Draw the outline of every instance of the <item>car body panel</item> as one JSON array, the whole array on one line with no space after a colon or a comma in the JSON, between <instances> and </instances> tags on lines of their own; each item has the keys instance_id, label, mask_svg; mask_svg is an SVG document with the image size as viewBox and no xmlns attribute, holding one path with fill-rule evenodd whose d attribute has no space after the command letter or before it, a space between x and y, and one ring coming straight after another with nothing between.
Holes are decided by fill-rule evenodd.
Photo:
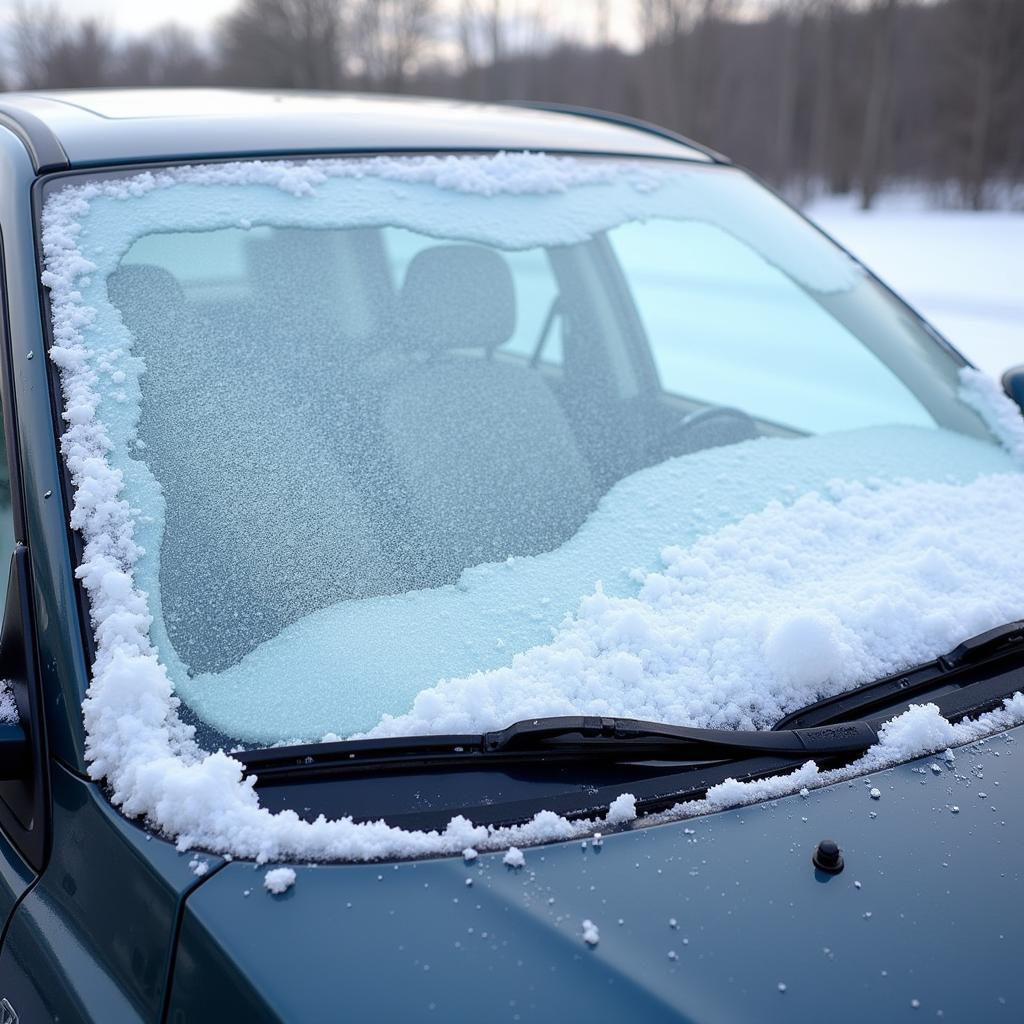
<instances>
[{"instance_id":1,"label":"car body panel","mask_svg":"<svg viewBox=\"0 0 1024 1024\"><path fill-rule=\"evenodd\" d=\"M296 884L281 896L269 896L252 864L230 863L188 898L170 1005L173 1024L227 1020L327 1022L340 1019L784 1021L821 1019L839 1022L913 1019L915 998L930 1019L941 1009L945 1020L1018 1019L1024 1010L1024 978L1017 966L1024 939L1024 921L1016 909L1024 899L1024 821L1016 800L1024 765L1016 748L1024 728L958 750L954 764L931 757L810 793L681 822L606 836L600 848L574 841L525 851L525 868L507 869L499 852L468 863L452 858L414 863L299 867ZM844 851L846 870L832 877L814 869L810 857L818 840L835 837ZM591 950L580 937L584 918L598 925L601 941Z\"/></svg>"},{"instance_id":2,"label":"car body panel","mask_svg":"<svg viewBox=\"0 0 1024 1024\"><path fill-rule=\"evenodd\" d=\"M46 731L51 755L81 771L86 766L80 706L89 678L83 643L81 613L72 564L68 520L70 506L64 490L65 481L57 453L56 428L43 327L43 309L36 255L31 192L35 177L24 146L16 136L0 126L0 236L3 244L5 289L17 427L17 452L24 503L25 523L31 560L37 651L47 712Z\"/></svg>"},{"instance_id":3,"label":"car body panel","mask_svg":"<svg viewBox=\"0 0 1024 1024\"><path fill-rule=\"evenodd\" d=\"M58 766L52 772L54 834L60 838L40 879L21 902L0 950L0 994L9 999L23 1021L103 1021L112 1024L160 1021L180 909L185 895L202 880L189 866L193 858L127 820L112 808L99 787ZM201 856L211 873L224 863L219 857Z\"/></svg>"}]
</instances>

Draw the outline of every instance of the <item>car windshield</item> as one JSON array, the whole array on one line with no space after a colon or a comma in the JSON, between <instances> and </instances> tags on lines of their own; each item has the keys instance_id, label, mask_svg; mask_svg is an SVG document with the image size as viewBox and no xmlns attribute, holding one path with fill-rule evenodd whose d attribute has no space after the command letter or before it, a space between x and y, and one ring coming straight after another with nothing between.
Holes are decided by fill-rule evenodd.
<instances>
[{"instance_id":1,"label":"car windshield","mask_svg":"<svg viewBox=\"0 0 1024 1024\"><path fill-rule=\"evenodd\" d=\"M968 486L1017 468L959 396L961 363L910 311L798 215L738 170L713 164L505 154L225 164L102 177L52 187L43 222L70 226L89 265L79 287L90 314L83 333L113 464L121 473L140 551L133 570L152 619L150 635L188 714L210 735L248 746L359 735L476 731L541 714L614 714L700 725L763 727L798 704L939 652L966 635L1014 616L978 582L956 624L948 596L955 587L935 510L992 508ZM863 571L833 586L857 525ZM917 541L900 555L878 531L883 520ZM866 655L849 634L882 638ZM913 594L885 586L897 570Z\"/></svg>"}]
</instances>

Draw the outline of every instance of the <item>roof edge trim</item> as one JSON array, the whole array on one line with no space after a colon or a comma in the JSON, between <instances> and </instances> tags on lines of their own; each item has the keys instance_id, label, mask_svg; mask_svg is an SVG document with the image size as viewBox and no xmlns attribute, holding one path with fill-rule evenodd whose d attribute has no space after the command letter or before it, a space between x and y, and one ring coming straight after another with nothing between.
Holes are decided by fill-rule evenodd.
<instances>
[{"instance_id":1,"label":"roof edge trim","mask_svg":"<svg viewBox=\"0 0 1024 1024\"><path fill-rule=\"evenodd\" d=\"M627 115L590 107L542 101L508 101L504 105L555 113L559 113L597 120L630 128L678 143L707 157L716 164L731 165L732 161L722 154L681 134L647 121Z\"/></svg>"},{"instance_id":2,"label":"roof edge trim","mask_svg":"<svg viewBox=\"0 0 1024 1024\"><path fill-rule=\"evenodd\" d=\"M70 167L70 161L58 138L42 120L29 112L0 103L0 126L5 127L19 138L29 155L36 173L66 169Z\"/></svg>"}]
</instances>

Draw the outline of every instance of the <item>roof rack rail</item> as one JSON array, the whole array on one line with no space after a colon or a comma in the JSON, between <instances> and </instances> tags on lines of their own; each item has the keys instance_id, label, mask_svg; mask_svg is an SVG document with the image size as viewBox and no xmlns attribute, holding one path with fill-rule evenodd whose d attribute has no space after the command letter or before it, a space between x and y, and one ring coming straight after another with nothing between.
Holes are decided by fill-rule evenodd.
<instances>
[{"instance_id":1,"label":"roof rack rail","mask_svg":"<svg viewBox=\"0 0 1024 1024\"><path fill-rule=\"evenodd\" d=\"M507 101L506 105L583 117L631 128L681 144L706 156L715 163L729 165L733 163L729 158L706 146L675 132L639 118L628 115L578 105L540 101Z\"/></svg>"},{"instance_id":2,"label":"roof rack rail","mask_svg":"<svg viewBox=\"0 0 1024 1024\"><path fill-rule=\"evenodd\" d=\"M36 173L67 169L70 165L68 157L58 138L44 122L33 114L16 106L0 102L0 126L8 129L19 138L29 155Z\"/></svg>"}]
</instances>

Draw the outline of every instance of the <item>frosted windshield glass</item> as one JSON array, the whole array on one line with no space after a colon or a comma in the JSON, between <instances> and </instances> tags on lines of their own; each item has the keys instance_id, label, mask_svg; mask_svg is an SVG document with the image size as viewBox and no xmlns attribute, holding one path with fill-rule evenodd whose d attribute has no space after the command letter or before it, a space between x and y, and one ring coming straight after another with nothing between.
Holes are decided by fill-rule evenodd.
<instances>
[{"instance_id":1,"label":"frosted windshield glass","mask_svg":"<svg viewBox=\"0 0 1024 1024\"><path fill-rule=\"evenodd\" d=\"M253 744L380 732L475 728L515 713L496 694L485 707L468 697L430 722L431 687L508 668L546 644L566 686L563 705L518 689L521 716L581 706L572 651L558 652L558 633L592 596L632 599L671 550L833 481L966 481L1011 467L972 411L957 400L957 363L853 262L768 193L729 168L508 155L491 158L348 160L183 169L85 185L78 244L93 268L79 283L93 316L82 329L116 468L122 472L142 551L134 570L153 617L151 634L177 693L215 740ZM589 712L695 718L667 689L656 701L587 697Z\"/></svg>"},{"instance_id":2,"label":"frosted windshield glass","mask_svg":"<svg viewBox=\"0 0 1024 1024\"><path fill-rule=\"evenodd\" d=\"M708 404L737 405L747 412L817 433L885 422L930 425L932 419L913 393L874 352L796 283L750 248L715 224L689 221L657 220L626 224L608 233L630 286L664 389Z\"/></svg>"}]
</instances>

